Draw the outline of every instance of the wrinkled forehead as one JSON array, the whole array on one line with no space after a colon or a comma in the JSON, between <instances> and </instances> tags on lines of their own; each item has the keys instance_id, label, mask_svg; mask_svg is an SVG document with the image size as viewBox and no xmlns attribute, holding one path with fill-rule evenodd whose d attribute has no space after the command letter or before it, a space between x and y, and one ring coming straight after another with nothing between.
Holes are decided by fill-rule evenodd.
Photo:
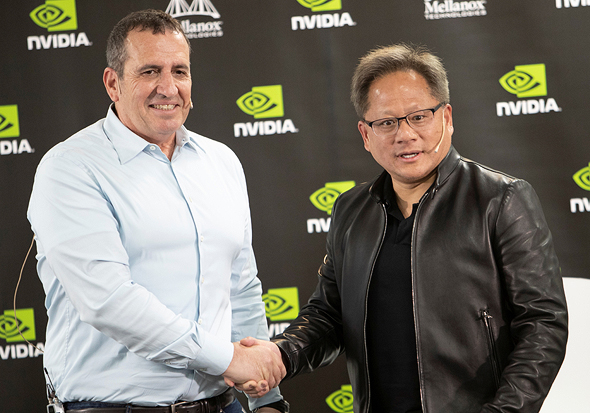
<instances>
[{"instance_id":1,"label":"wrinkled forehead","mask_svg":"<svg viewBox=\"0 0 590 413\"><path fill-rule=\"evenodd\" d=\"M125 45L127 53L127 61L132 60L137 60L142 61L149 60L166 62L175 61L180 64L190 65L190 50L184 39L183 34L169 30L164 33L152 33L151 30L135 30L130 32L125 40Z\"/></svg>"}]
</instances>

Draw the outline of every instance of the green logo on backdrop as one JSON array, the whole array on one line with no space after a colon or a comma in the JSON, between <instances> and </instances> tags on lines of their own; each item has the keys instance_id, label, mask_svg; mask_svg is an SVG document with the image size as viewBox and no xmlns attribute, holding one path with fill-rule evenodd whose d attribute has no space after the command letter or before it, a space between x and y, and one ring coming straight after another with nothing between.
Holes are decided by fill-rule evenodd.
<instances>
[{"instance_id":1,"label":"green logo on backdrop","mask_svg":"<svg viewBox=\"0 0 590 413\"><path fill-rule=\"evenodd\" d=\"M265 304L266 316L272 321L292 320L296 318L299 312L299 306L298 287L292 287L288 288L269 289L267 294L263 294L262 298Z\"/></svg>"},{"instance_id":2,"label":"green logo on backdrop","mask_svg":"<svg viewBox=\"0 0 590 413\"><path fill-rule=\"evenodd\" d=\"M263 86L253 87L251 91L241 96L236 103L241 110L257 119L263 118L282 117L284 116L282 85L272 85L270 86Z\"/></svg>"},{"instance_id":3,"label":"green logo on backdrop","mask_svg":"<svg viewBox=\"0 0 590 413\"><path fill-rule=\"evenodd\" d=\"M341 4L341 0L296 0L305 7L310 8L312 12L328 11L341 10L342 6Z\"/></svg>"},{"instance_id":4,"label":"green logo on backdrop","mask_svg":"<svg viewBox=\"0 0 590 413\"><path fill-rule=\"evenodd\" d=\"M590 163L589 166L581 169L573 175L573 178L577 185L578 185L583 189L589 191L590 191Z\"/></svg>"},{"instance_id":5,"label":"green logo on backdrop","mask_svg":"<svg viewBox=\"0 0 590 413\"><path fill-rule=\"evenodd\" d=\"M339 195L355 186L355 181L343 181L339 182L330 182L325 184L325 187L319 189L310 196L310 200L314 206L320 210L327 212L328 215L331 215L333 205Z\"/></svg>"},{"instance_id":6,"label":"green logo on backdrop","mask_svg":"<svg viewBox=\"0 0 590 413\"><path fill-rule=\"evenodd\" d=\"M6 105L4 106L0 106L0 138L4 138L19 137L20 133L18 117L18 110L17 105Z\"/></svg>"},{"instance_id":7,"label":"green logo on backdrop","mask_svg":"<svg viewBox=\"0 0 590 413\"><path fill-rule=\"evenodd\" d=\"M342 385L340 390L336 391L326 398L326 402L331 409L338 413L353 413L353 400L352 385Z\"/></svg>"},{"instance_id":8,"label":"green logo on backdrop","mask_svg":"<svg viewBox=\"0 0 590 413\"><path fill-rule=\"evenodd\" d=\"M75 0L46 0L44 4L37 7L29 14L34 23L41 27L46 28L49 32L75 30L78 28L77 22L76 5Z\"/></svg>"},{"instance_id":9,"label":"green logo on backdrop","mask_svg":"<svg viewBox=\"0 0 590 413\"><path fill-rule=\"evenodd\" d=\"M4 339L8 342L20 342L25 341L23 337L28 340L36 340L36 335L34 317L34 311L31 307L27 309L16 309L16 319L14 310L5 310L4 314L0 316L0 338Z\"/></svg>"},{"instance_id":10,"label":"green logo on backdrop","mask_svg":"<svg viewBox=\"0 0 590 413\"><path fill-rule=\"evenodd\" d=\"M518 98L545 96L547 95L547 89L545 65L543 64L534 64L530 65L523 65L515 66L515 70L512 71L505 74L499 81L503 88L510 93L516 94Z\"/></svg>"}]
</instances>

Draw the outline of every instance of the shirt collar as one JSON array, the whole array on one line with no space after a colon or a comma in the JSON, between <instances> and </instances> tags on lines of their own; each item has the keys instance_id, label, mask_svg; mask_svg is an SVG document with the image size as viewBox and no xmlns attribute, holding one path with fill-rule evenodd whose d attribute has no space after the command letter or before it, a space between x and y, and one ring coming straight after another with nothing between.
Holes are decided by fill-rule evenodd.
<instances>
[{"instance_id":1,"label":"shirt collar","mask_svg":"<svg viewBox=\"0 0 590 413\"><path fill-rule=\"evenodd\" d=\"M121 164L125 164L134 158L140 153L146 150L149 146L153 145L133 132L122 123L114 111L114 106L112 103L108 110L106 118L103 125L103 129L107 137L111 142L119 158ZM196 152L204 151L204 149L185 127L181 126L176 133L176 145L182 147L190 148Z\"/></svg>"}]
</instances>

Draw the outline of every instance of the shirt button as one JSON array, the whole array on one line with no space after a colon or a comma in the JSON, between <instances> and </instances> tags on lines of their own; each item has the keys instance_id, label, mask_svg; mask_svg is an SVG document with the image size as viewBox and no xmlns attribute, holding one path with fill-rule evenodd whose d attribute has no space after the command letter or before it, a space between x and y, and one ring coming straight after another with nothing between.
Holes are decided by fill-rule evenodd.
<instances>
[{"instance_id":1,"label":"shirt button","mask_svg":"<svg viewBox=\"0 0 590 413\"><path fill-rule=\"evenodd\" d=\"M198 324L201 325L202 323L202 318L199 318L198 320Z\"/></svg>"},{"instance_id":2,"label":"shirt button","mask_svg":"<svg viewBox=\"0 0 590 413\"><path fill-rule=\"evenodd\" d=\"M200 236L200 242L202 243L204 240L204 236Z\"/></svg>"},{"instance_id":3,"label":"shirt button","mask_svg":"<svg viewBox=\"0 0 590 413\"><path fill-rule=\"evenodd\" d=\"M151 145L150 148L150 150L155 151L156 150L156 146L155 145Z\"/></svg>"},{"instance_id":4,"label":"shirt button","mask_svg":"<svg viewBox=\"0 0 590 413\"><path fill-rule=\"evenodd\" d=\"M201 284L204 284L204 277L201 277L201 281L200 279Z\"/></svg>"}]
</instances>

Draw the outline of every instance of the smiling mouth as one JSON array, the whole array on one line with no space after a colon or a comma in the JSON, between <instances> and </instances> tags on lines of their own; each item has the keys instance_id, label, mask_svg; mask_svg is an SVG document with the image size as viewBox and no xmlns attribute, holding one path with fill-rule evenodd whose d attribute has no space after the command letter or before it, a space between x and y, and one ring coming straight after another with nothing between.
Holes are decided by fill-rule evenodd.
<instances>
[{"instance_id":1,"label":"smiling mouth","mask_svg":"<svg viewBox=\"0 0 590 413\"><path fill-rule=\"evenodd\" d=\"M164 104L160 105L149 105L152 107L156 109L163 110L172 110L177 106L174 104Z\"/></svg>"},{"instance_id":2,"label":"smiling mouth","mask_svg":"<svg viewBox=\"0 0 590 413\"><path fill-rule=\"evenodd\" d=\"M416 153L404 154L400 155L401 158L406 159L410 159L415 157L419 155L419 154L417 151Z\"/></svg>"}]
</instances>

